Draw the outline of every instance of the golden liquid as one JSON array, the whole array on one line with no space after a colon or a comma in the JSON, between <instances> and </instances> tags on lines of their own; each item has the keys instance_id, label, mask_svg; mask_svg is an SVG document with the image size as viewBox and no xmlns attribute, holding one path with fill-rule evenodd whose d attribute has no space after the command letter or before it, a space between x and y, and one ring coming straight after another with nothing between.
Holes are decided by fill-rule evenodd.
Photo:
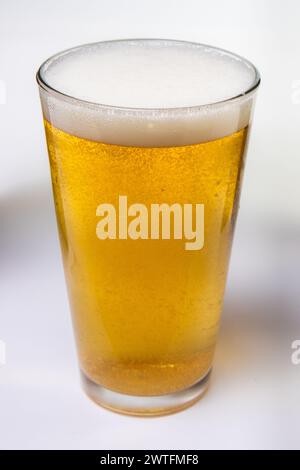
<instances>
[{"instance_id":1,"label":"golden liquid","mask_svg":"<svg viewBox=\"0 0 300 470\"><path fill-rule=\"evenodd\" d=\"M189 387L203 377L211 367L222 304L234 222L236 211L247 128L221 139L195 145L167 148L140 148L111 145L87 140L67 134L45 122L57 216L66 275L81 368L90 379L112 390L134 395L156 395L170 393ZM152 203L205 204L205 236L204 249L197 251L185 251L184 240L99 240L96 235L97 216L96 209L101 203L112 203L117 209L119 195L128 195L128 204L143 203L149 208Z\"/></svg>"}]
</instances>

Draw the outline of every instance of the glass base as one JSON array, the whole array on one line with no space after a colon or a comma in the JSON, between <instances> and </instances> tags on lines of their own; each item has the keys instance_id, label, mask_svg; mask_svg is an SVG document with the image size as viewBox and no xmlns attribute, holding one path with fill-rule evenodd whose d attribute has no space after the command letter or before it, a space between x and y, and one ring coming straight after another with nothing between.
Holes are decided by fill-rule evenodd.
<instances>
[{"instance_id":1,"label":"glass base","mask_svg":"<svg viewBox=\"0 0 300 470\"><path fill-rule=\"evenodd\" d=\"M158 416L165 415L177 412L187 408L195 403L204 395L208 388L209 383L210 371L195 384L187 389L170 394L158 396L138 396L128 395L112 391L96 383L90 379L81 371L81 378L83 389L90 399L99 405L112 411L123 414L137 416Z\"/></svg>"}]
</instances>

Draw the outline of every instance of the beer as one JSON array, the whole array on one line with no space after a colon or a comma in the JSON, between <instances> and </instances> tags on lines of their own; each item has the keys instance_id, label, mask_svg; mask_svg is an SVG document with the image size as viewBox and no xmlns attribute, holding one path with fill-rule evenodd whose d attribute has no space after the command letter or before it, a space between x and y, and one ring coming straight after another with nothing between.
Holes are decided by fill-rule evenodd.
<instances>
[{"instance_id":1,"label":"beer","mask_svg":"<svg viewBox=\"0 0 300 470\"><path fill-rule=\"evenodd\" d=\"M162 406L153 400L148 406L145 397L178 396L207 378L212 364L224 292L228 264L239 196L253 95L227 101L226 93L241 94L259 82L254 68L247 63L212 48L173 41L119 41L83 47L80 53L70 51L58 65L64 72L59 83L63 96L51 96L51 90L41 90L58 225L81 370L85 388L90 396L105 406L132 414L151 414L168 412L188 405L200 395L199 390L192 397ZM104 97L97 87L82 95L86 83L80 83L74 101L69 90L62 87L68 76L68 63L80 71L82 66L93 67L97 55L113 68L115 55L127 73L130 64L139 75L135 82L142 81L142 88L151 84L132 58L137 56L147 61L147 55L152 67L150 74L153 82L152 99L142 96L146 89L138 90L133 97L128 96L128 84L123 84L117 98L103 78L112 107L102 105ZM160 82L161 54L170 55L174 62L169 65L174 73L184 58L194 66L193 74L207 66L206 75L215 69L234 76L234 90L230 90L230 83L220 86L218 78L214 86L208 83L210 100L222 102L210 107L198 100L199 88L168 103L171 98L165 89L157 95L153 91ZM108 73L117 82L122 81L117 67ZM122 403L122 396L132 396L131 405ZM112 392L109 401L98 389ZM125 47L129 66L124 58Z\"/></svg>"}]
</instances>

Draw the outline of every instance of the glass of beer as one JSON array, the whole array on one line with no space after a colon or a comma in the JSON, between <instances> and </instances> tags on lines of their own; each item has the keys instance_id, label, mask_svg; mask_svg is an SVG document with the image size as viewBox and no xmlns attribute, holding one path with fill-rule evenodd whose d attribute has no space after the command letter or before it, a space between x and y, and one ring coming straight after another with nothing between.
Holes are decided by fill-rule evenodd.
<instances>
[{"instance_id":1,"label":"glass of beer","mask_svg":"<svg viewBox=\"0 0 300 470\"><path fill-rule=\"evenodd\" d=\"M89 397L104 407L130 415L163 415L186 408L197 401L205 392L208 386L218 330L232 240L237 211L253 106L260 79L257 69L247 60L227 51L206 45L174 40L135 39L102 42L80 46L59 53L43 63L37 74L45 126L58 227L78 353L83 388Z\"/></svg>"}]
</instances>

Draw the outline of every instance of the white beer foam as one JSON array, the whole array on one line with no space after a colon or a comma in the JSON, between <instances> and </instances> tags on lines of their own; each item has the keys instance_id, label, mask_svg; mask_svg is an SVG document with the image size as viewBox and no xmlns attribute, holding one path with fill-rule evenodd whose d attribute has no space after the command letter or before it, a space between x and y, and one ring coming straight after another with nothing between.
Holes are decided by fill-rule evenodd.
<instances>
[{"instance_id":1,"label":"white beer foam","mask_svg":"<svg viewBox=\"0 0 300 470\"><path fill-rule=\"evenodd\" d=\"M178 41L158 40L129 40L105 42L78 47L57 55L50 59L41 67L40 74L45 84L64 95L52 93L43 89L41 93L45 118L55 126L76 136L93 140L122 145L151 146L163 146L186 145L216 139L235 132L249 124L253 93L246 93L257 81L256 70L250 63L230 53L202 45ZM231 101L225 101L238 96L241 96Z\"/></svg>"}]
</instances>

